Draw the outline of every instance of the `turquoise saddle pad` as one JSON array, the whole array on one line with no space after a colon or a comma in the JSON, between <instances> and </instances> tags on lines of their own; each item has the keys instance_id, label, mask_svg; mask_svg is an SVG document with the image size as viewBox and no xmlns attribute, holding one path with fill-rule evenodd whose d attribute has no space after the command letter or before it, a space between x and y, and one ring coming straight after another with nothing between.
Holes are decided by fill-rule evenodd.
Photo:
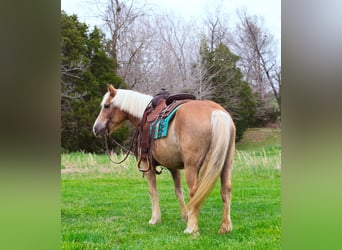
<instances>
[{"instance_id":1,"label":"turquoise saddle pad","mask_svg":"<svg viewBox=\"0 0 342 250\"><path fill-rule=\"evenodd\" d=\"M154 140L162 138L167 136L169 124L176 112L180 107L181 105L177 107L176 107L166 118L158 120L154 122L150 125L150 132L154 131L153 138Z\"/></svg>"}]
</instances>

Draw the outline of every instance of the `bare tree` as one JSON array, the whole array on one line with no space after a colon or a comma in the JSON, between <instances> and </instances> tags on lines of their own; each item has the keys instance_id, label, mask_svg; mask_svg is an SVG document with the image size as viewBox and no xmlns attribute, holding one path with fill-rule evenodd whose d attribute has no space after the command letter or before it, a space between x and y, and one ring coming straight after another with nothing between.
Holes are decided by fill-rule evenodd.
<instances>
[{"instance_id":1,"label":"bare tree","mask_svg":"<svg viewBox=\"0 0 342 250\"><path fill-rule=\"evenodd\" d=\"M129 73L125 79L133 84L129 85L133 87L151 93L159 92L161 88L165 88L171 92L178 92L188 87L190 79L190 63L194 57L194 51L196 40L193 35L192 25L178 18L168 14L160 14L158 15L146 15L140 19L138 23L131 27L132 36L144 38L144 43L136 54L135 60L129 66Z\"/></svg>"},{"instance_id":2,"label":"bare tree","mask_svg":"<svg viewBox=\"0 0 342 250\"><path fill-rule=\"evenodd\" d=\"M81 62L77 62L79 63L72 63L68 65L61 64L61 90L62 104L64 103L62 99L80 99L87 95L87 92L80 93L75 90L75 85L73 81L82 79L79 73L83 73L85 69L85 65ZM64 108L64 105L62 105L62 108Z\"/></svg>"},{"instance_id":3,"label":"bare tree","mask_svg":"<svg viewBox=\"0 0 342 250\"><path fill-rule=\"evenodd\" d=\"M131 88L150 93L154 93L165 87L171 92L177 92L190 88L195 80L191 74L192 67L192 63L198 55L199 41L194 30L194 26L190 23L169 14L164 13L160 14L153 13L146 4L142 3L137 0L108 0L105 10L102 16L110 33L110 49L115 65L116 73L122 77L126 84ZM217 29L222 26L215 21L213 34L217 36Z\"/></svg>"},{"instance_id":4,"label":"bare tree","mask_svg":"<svg viewBox=\"0 0 342 250\"><path fill-rule=\"evenodd\" d=\"M146 92L153 93L157 92L164 85L168 85L174 88L179 88L185 84L187 77L187 56L185 52L189 42L184 38L190 32L182 29L181 21L176 21L168 15L157 15L153 13L147 4L137 0L109 0L107 4L103 17L111 35L110 40L110 47L111 55L114 60L114 66L118 75L122 77L126 84L131 88Z\"/></svg>"},{"instance_id":5,"label":"bare tree","mask_svg":"<svg viewBox=\"0 0 342 250\"><path fill-rule=\"evenodd\" d=\"M178 18L165 14L165 15L156 17L155 27L156 35L156 41L155 45L152 49L156 52L158 63L159 73L159 80L177 89L181 89L186 86L189 76L189 59L190 57L188 48L192 42L190 34L191 32L191 27Z\"/></svg>"},{"instance_id":6,"label":"bare tree","mask_svg":"<svg viewBox=\"0 0 342 250\"><path fill-rule=\"evenodd\" d=\"M206 16L204 20L203 21L204 28L206 29L207 39L209 46L210 51L213 51L218 44L223 43L226 38L229 34L228 27L228 23L227 17L228 15L222 12L222 5L223 1L212 8L210 6L207 10Z\"/></svg>"},{"instance_id":7,"label":"bare tree","mask_svg":"<svg viewBox=\"0 0 342 250\"><path fill-rule=\"evenodd\" d=\"M189 87L187 91L189 91L197 97L197 99L208 99L212 98L213 91L213 87L211 84L212 80L220 73L220 70L216 72L209 68L206 62L206 57L204 54L209 51L213 52L219 44L224 41L228 34L228 29L226 16L222 12L222 3L213 7L208 5L206 16L203 20L200 27L193 28L193 30L198 30L198 34L194 37L192 41L196 41L189 45L188 49L191 49L191 77L187 79Z\"/></svg>"},{"instance_id":8,"label":"bare tree","mask_svg":"<svg viewBox=\"0 0 342 250\"><path fill-rule=\"evenodd\" d=\"M197 57L196 61L192 63L191 76L190 85L187 91L195 95L197 99L203 100L206 99L211 99L214 89L211 82L220 72L220 71L213 73L209 73L209 71L213 72L212 68L208 68L208 63L205 61L207 60L205 54L208 50L207 42L205 36L206 35L202 35L201 44L200 48L197 53Z\"/></svg>"},{"instance_id":9,"label":"bare tree","mask_svg":"<svg viewBox=\"0 0 342 250\"><path fill-rule=\"evenodd\" d=\"M273 36L265 30L257 16L249 16L244 12L239 14L239 22L236 27L234 36L230 37L229 42L241 59L239 65L245 76L246 81L250 83L261 99L265 98L266 94L271 90L280 108L280 87L281 83L280 72L280 66L277 60L276 51L276 47Z\"/></svg>"},{"instance_id":10,"label":"bare tree","mask_svg":"<svg viewBox=\"0 0 342 250\"><path fill-rule=\"evenodd\" d=\"M124 81L130 85L134 83L127 82L128 73L129 75L131 65L135 63L142 48L145 42L145 37L141 37L136 33L134 28L139 24L140 19L146 15L145 9L146 5L145 3L137 0L108 0L105 6L105 10L101 15L110 34L110 52L114 62L113 66L117 74L123 77Z\"/></svg>"}]
</instances>

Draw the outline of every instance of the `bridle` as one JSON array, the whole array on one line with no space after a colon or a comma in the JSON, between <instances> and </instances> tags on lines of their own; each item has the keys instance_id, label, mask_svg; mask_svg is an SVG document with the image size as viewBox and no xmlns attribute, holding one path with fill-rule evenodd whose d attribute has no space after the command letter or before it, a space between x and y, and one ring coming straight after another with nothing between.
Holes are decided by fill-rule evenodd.
<instances>
[{"instance_id":1,"label":"bridle","mask_svg":"<svg viewBox=\"0 0 342 250\"><path fill-rule=\"evenodd\" d=\"M104 144L106 152L107 155L111 162L115 164L120 164L127 160L130 154L137 156L136 155L133 150L135 145L137 146L136 141L137 143L138 138L138 134L139 132L138 128L136 129L131 143L129 149L126 148L118 142L110 135L108 127L108 122L110 122L115 112L116 111L112 110L109 117L108 121L106 125L106 132L103 137L104 137ZM108 145L108 142L107 137L110 138L111 142L116 144L118 146L123 150L126 151L126 155L125 155L124 159L118 162L112 159ZM147 172L150 170L150 165L147 170L143 169L140 168L140 166L141 158L138 163L138 167L139 171L144 172L142 173Z\"/></svg>"},{"instance_id":2,"label":"bridle","mask_svg":"<svg viewBox=\"0 0 342 250\"><path fill-rule=\"evenodd\" d=\"M113 115L115 114L115 110L111 110L111 112L108 120L106 124L106 131L103 137L104 137L104 144L106 152L107 155L111 162L115 164L120 164L124 162L132 152L133 147L134 143L133 145L134 139L132 142L129 149L126 148L118 142L113 138L111 136L109 132L108 124L112 119ZM116 144L118 146L123 150L126 151L126 154L123 160L117 162L112 159L108 145L108 142L107 137L111 139L111 142Z\"/></svg>"}]
</instances>

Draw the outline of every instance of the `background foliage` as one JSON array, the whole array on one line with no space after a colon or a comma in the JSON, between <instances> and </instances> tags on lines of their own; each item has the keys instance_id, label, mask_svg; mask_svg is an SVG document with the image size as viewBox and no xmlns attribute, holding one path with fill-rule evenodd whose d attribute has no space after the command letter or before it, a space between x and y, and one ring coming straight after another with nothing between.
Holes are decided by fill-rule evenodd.
<instances>
[{"instance_id":1,"label":"background foliage","mask_svg":"<svg viewBox=\"0 0 342 250\"><path fill-rule=\"evenodd\" d=\"M112 59L106 52L104 34L96 26L91 32L86 24L79 22L76 15L68 15L62 11L61 16L61 69L62 73L61 82L61 94L62 122L61 137L63 150L68 151L77 151L81 150L93 152L100 152L103 147L102 140L94 137L92 131L92 126L96 118L99 111L99 105L107 88L107 83L111 83L118 88L127 88L121 78L115 74ZM118 141L123 142L128 136L128 128L124 127L118 134Z\"/></svg>"},{"instance_id":2,"label":"background foliage","mask_svg":"<svg viewBox=\"0 0 342 250\"><path fill-rule=\"evenodd\" d=\"M95 138L92 132L92 127L100 109L99 105L109 82L117 88L128 88L153 95L163 87L171 93L187 92L196 95L198 99L210 99L220 104L231 113L237 128L237 140L241 139L244 132L250 126L263 126L270 122L276 122L280 113L270 92L257 92L247 80L251 79L246 71L241 71L249 60L232 52L231 48L238 52L234 43L224 39L225 30L222 24L217 26L210 26L213 22L209 18L209 29L212 35L209 39L203 32L199 43L188 44L188 39L186 27L178 28L170 17L156 17L159 21L154 28L151 20L145 20L142 12L134 12L134 6L128 11L127 7L123 1L120 8L107 14L110 29L112 35L108 38L103 31L96 27L91 30L86 24L79 21L77 15L69 15L62 11L61 16L61 105L62 113L61 136L62 150L66 152L81 151L98 153L103 152L103 143L101 138ZM129 135L129 125L125 125L113 135L119 143L127 146L130 140ZM198 52L190 54L186 46L191 46ZM156 42L147 39L145 34L150 34ZM110 143L109 147L118 150L117 146ZM141 20L141 24L136 24L137 19Z\"/></svg>"}]
</instances>

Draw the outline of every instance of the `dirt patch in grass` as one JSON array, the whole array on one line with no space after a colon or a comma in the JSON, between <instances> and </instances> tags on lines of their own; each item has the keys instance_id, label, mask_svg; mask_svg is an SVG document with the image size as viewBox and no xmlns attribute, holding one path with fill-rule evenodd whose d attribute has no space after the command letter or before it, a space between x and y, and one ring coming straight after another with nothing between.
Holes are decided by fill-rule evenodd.
<instances>
[{"instance_id":1,"label":"dirt patch in grass","mask_svg":"<svg viewBox=\"0 0 342 250\"><path fill-rule=\"evenodd\" d=\"M266 140L270 137L274 137L278 133L279 129L266 128L262 128L260 129L251 129L247 130L243 137L244 138L240 141L247 143L246 142L250 143L261 142L268 141Z\"/></svg>"},{"instance_id":2,"label":"dirt patch in grass","mask_svg":"<svg viewBox=\"0 0 342 250\"><path fill-rule=\"evenodd\" d=\"M259 148L259 147L278 146L280 147L281 141L281 129L277 128L250 128L244 133L243 137L237 144L237 148L241 150L247 150L251 149L255 150Z\"/></svg>"}]
</instances>

